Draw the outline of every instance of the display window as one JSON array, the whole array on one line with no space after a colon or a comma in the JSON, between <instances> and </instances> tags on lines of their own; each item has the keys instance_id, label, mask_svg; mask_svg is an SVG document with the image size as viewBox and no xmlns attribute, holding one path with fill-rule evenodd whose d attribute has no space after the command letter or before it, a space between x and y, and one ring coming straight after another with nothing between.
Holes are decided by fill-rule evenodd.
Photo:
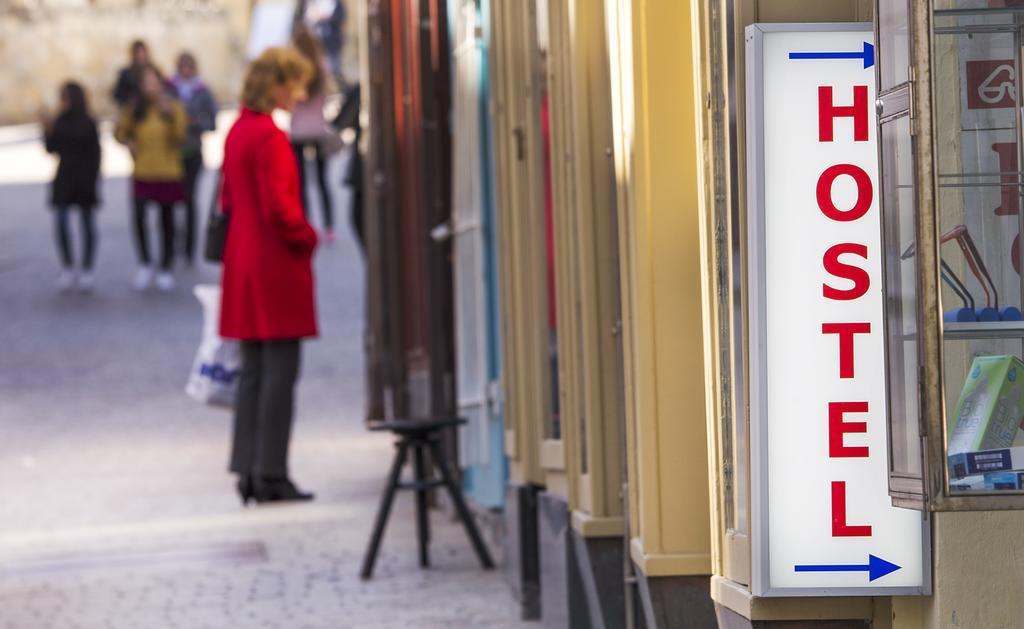
<instances>
[{"instance_id":1,"label":"display window","mask_svg":"<svg viewBox=\"0 0 1024 629\"><path fill-rule=\"evenodd\" d=\"M937 9L935 25L935 93L938 176L939 252L944 328L943 360L947 425L945 434L951 492L1021 491L1024 480L1024 431L1019 430L1024 406L1024 364L1021 360L1024 329L1021 314L1022 276L1020 267L1021 201L1020 145L1021 121L1018 93L1022 26L1015 11L990 11L991 2L950 3L951 14ZM1003 450L1020 447L1020 465L1004 460Z\"/></svg>"},{"instance_id":2,"label":"display window","mask_svg":"<svg viewBox=\"0 0 1024 629\"><path fill-rule=\"evenodd\" d=\"M1020 254L1024 215L1021 211L1022 175L1021 169L1022 111L1018 102L1024 41L1024 3L1013 0L939 0L919 5L879 0L879 105L887 340L890 465L890 490L896 503L940 509L1024 508L1024 318L1021 313L1024 284ZM891 85L895 73L886 60L909 59L905 85ZM884 35L903 31L904 37Z\"/></svg>"}]
</instances>

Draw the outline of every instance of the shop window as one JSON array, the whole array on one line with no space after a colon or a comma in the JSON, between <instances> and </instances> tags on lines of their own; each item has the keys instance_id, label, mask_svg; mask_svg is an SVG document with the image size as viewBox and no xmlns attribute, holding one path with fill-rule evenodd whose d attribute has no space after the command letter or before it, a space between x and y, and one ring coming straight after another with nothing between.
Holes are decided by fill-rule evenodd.
<instances>
[{"instance_id":1,"label":"shop window","mask_svg":"<svg viewBox=\"0 0 1024 629\"><path fill-rule=\"evenodd\" d=\"M1017 0L936 0L932 16L932 51L926 58L911 59L911 40L885 36L907 28L906 3L879 1L880 151L884 241L890 436L890 489L896 504L941 509L1024 508L1024 318L1021 313L1024 282L1020 259L1020 242L1024 227L1021 162L1022 122L1019 95L1024 34L1024 3ZM928 92L915 86L883 91L897 77L885 61L905 54L922 76L931 76L932 107L913 102ZM915 110L928 113L914 120Z\"/></svg>"},{"instance_id":2,"label":"shop window","mask_svg":"<svg viewBox=\"0 0 1024 629\"><path fill-rule=\"evenodd\" d=\"M934 63L938 181L939 249L943 322L943 360L946 412L946 454L949 459L948 480L950 493L1020 491L1024 485L1024 463L1006 465L994 451L1018 446L1024 459L1024 432L1019 431L1024 407L1024 325L1021 315L1022 278L1019 253L1021 229L1019 147L1021 119L1017 102L1022 27L1015 12L986 10L993 2L946 3L953 13L936 12L934 47L936 51Z\"/></svg>"}]
</instances>

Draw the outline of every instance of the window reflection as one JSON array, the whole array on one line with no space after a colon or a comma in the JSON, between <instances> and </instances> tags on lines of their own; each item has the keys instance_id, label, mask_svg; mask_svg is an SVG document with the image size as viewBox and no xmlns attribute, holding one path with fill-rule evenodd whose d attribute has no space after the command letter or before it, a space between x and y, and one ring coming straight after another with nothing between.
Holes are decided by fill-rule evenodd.
<instances>
[{"instance_id":1,"label":"window reflection","mask_svg":"<svg viewBox=\"0 0 1024 629\"><path fill-rule=\"evenodd\" d=\"M885 122L881 127L884 234L886 257L887 358L889 369L889 411L891 450L891 468L895 478L920 479L922 474L918 398L917 393L918 371L916 255L916 214L913 179L912 150L909 115L904 115L894 120Z\"/></svg>"},{"instance_id":2,"label":"window reflection","mask_svg":"<svg viewBox=\"0 0 1024 629\"><path fill-rule=\"evenodd\" d=\"M880 83L879 92L884 92L908 81L909 77L908 0L878 0L879 20L879 42L876 61L879 66Z\"/></svg>"},{"instance_id":3,"label":"window reflection","mask_svg":"<svg viewBox=\"0 0 1024 629\"><path fill-rule=\"evenodd\" d=\"M1022 222L1020 157L1021 117L1018 101L1024 4L1013 0L945 1L937 2L934 47L936 158L938 169L938 207L942 288L940 294L944 324L943 364L946 401L946 439L951 493L1016 491L1024 488L1024 462L1012 461L1014 448L1024 448L1024 433L1019 429L1024 411L1024 364L1021 360L1024 325L1021 314L1022 281L1019 252Z\"/></svg>"}]
</instances>

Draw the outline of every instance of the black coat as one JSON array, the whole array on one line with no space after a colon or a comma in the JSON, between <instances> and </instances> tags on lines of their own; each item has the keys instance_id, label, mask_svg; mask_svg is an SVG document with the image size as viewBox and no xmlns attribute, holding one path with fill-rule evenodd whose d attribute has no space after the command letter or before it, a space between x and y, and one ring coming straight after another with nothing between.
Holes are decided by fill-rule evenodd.
<instances>
[{"instance_id":1,"label":"black coat","mask_svg":"<svg viewBox=\"0 0 1024 629\"><path fill-rule=\"evenodd\" d=\"M139 94L139 70L133 66L129 66L120 70L116 84L112 92L112 97L119 107L122 108L134 102L137 98Z\"/></svg>"},{"instance_id":2,"label":"black coat","mask_svg":"<svg viewBox=\"0 0 1024 629\"><path fill-rule=\"evenodd\" d=\"M100 171L101 152L97 127L94 121L86 117L80 117L63 114L58 117L45 137L46 150L60 157L56 175L51 187L51 204L56 207L73 205L93 207L98 204L97 184Z\"/></svg>"}]
</instances>

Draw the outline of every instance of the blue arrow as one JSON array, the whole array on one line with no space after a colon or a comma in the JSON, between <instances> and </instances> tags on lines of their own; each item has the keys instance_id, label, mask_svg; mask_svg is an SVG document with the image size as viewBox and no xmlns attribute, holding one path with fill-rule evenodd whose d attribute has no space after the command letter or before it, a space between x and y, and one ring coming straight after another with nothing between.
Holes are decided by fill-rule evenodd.
<instances>
[{"instance_id":1,"label":"blue arrow","mask_svg":"<svg viewBox=\"0 0 1024 629\"><path fill-rule=\"evenodd\" d=\"M873 45L867 42L863 42L863 47L862 51L847 52L789 52L789 59L863 59L863 66L865 69L873 66L875 61L874 50Z\"/></svg>"},{"instance_id":2,"label":"blue arrow","mask_svg":"<svg viewBox=\"0 0 1024 629\"><path fill-rule=\"evenodd\" d=\"M864 565L848 564L801 565L795 565L793 569L797 572L868 572L870 582L885 576L902 568L901 567L878 557L869 554L868 564Z\"/></svg>"}]
</instances>

